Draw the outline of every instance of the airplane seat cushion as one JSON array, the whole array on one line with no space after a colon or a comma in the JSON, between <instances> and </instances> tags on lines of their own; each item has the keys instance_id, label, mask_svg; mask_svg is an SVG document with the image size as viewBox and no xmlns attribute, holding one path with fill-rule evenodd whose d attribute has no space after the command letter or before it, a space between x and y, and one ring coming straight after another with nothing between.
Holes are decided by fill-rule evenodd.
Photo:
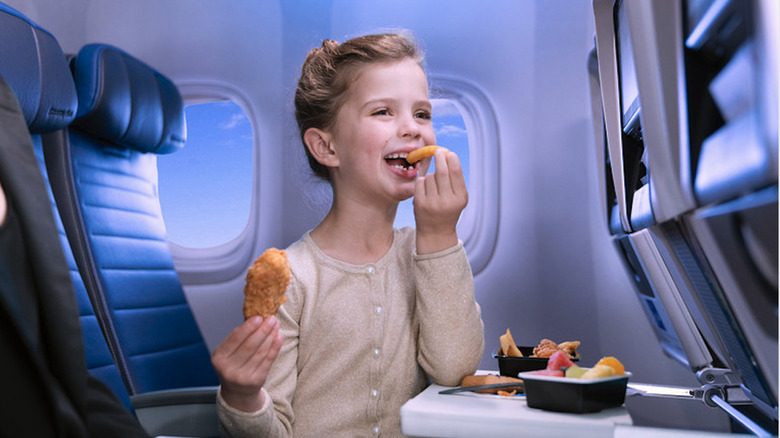
<instances>
[{"instance_id":1,"label":"airplane seat cushion","mask_svg":"<svg viewBox=\"0 0 780 438\"><path fill-rule=\"evenodd\" d=\"M65 57L59 44L53 35L19 12L0 2L0 60L9 60L0 62L0 73L16 95L31 133L35 134L49 132L63 128L72 122L76 115L78 102L75 87Z\"/></svg>"},{"instance_id":2,"label":"airplane seat cushion","mask_svg":"<svg viewBox=\"0 0 780 438\"><path fill-rule=\"evenodd\" d=\"M73 74L77 85L79 106L77 117L74 127L103 139L115 146L121 146L143 152L162 154L174 152L183 147L186 139L186 126L182 99L175 85L163 75L139 60L113 46L102 44L90 44L81 49L72 64Z\"/></svg>"},{"instance_id":3,"label":"airplane seat cushion","mask_svg":"<svg viewBox=\"0 0 780 438\"><path fill-rule=\"evenodd\" d=\"M0 75L5 79L20 105L32 139L33 149L44 179L60 241L70 273L79 309L79 317L85 345L86 363L89 372L109 386L128 410L133 410L126 388L102 333L83 281L75 262L52 192L46 169L41 135L62 129L72 122L77 110L77 98L75 86L65 55L54 37L25 16L0 2Z\"/></svg>"},{"instance_id":4,"label":"airplane seat cushion","mask_svg":"<svg viewBox=\"0 0 780 438\"><path fill-rule=\"evenodd\" d=\"M98 293L106 302L115 333L122 350L123 360L127 363L132 396L153 391L218 384L207 347L188 303L174 264L159 203L156 154L175 151L183 145L185 133L182 99L172 82L145 64L116 48L105 45L89 45L82 49L71 64L79 98L79 112L68 133L67 151L60 159L68 161L72 174L72 197L80 222L70 226L83 232L78 244L85 247L77 254L88 254L86 261L96 276Z\"/></svg>"}]
</instances>

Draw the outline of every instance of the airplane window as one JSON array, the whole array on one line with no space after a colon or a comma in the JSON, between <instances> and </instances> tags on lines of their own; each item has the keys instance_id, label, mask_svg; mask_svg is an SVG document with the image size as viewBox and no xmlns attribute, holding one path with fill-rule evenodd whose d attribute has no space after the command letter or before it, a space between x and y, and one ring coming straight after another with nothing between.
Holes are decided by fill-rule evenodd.
<instances>
[{"instance_id":1,"label":"airplane window","mask_svg":"<svg viewBox=\"0 0 780 438\"><path fill-rule=\"evenodd\" d=\"M492 105L487 97L479 88L468 82L453 77L431 74L431 89L433 108L433 122L438 144L447 147L458 154L469 191L469 203L462 213L458 225L458 236L462 240L475 276L485 267L492 256L497 238L498 221L499 179L500 174L497 125ZM411 219L408 223L413 225L413 215Z\"/></svg>"},{"instance_id":2,"label":"airplane window","mask_svg":"<svg viewBox=\"0 0 780 438\"><path fill-rule=\"evenodd\" d=\"M216 101L192 104L185 106L187 125L187 142L184 148L172 154L158 156L159 181L159 192L162 212L165 219L169 240L177 245L188 248L211 248L227 243L239 236L246 226L249 219L252 192L253 132L251 123L241 106L230 100L222 99Z\"/></svg>"},{"instance_id":3,"label":"airplane window","mask_svg":"<svg viewBox=\"0 0 780 438\"><path fill-rule=\"evenodd\" d=\"M469 158L468 135L463 116L458 108L451 99L431 99L433 110L433 125L438 145L445 147L457 154L462 166L467 187L469 186ZM398 228L415 225L413 211L412 198L399 204L394 226ZM435 167L432 162L429 173L435 172Z\"/></svg>"}]
</instances>

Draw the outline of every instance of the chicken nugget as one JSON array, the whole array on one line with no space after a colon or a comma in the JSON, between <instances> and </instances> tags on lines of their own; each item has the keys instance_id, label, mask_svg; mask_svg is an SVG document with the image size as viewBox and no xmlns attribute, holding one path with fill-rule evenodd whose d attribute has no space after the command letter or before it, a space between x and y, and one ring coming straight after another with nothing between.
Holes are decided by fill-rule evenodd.
<instances>
[{"instance_id":1,"label":"chicken nugget","mask_svg":"<svg viewBox=\"0 0 780 438\"><path fill-rule=\"evenodd\" d=\"M244 289L245 297L243 305L243 311L245 319L258 315L265 318L276 314L279 308L286 300L285 293L290 281L290 268L285 251L274 248L269 248L259 257L255 261L248 271L246 277L246 284Z\"/></svg>"},{"instance_id":2,"label":"chicken nugget","mask_svg":"<svg viewBox=\"0 0 780 438\"><path fill-rule=\"evenodd\" d=\"M558 347L562 350L571 358L577 357L576 349L580 346L580 341L567 341L558 344Z\"/></svg>"},{"instance_id":3,"label":"chicken nugget","mask_svg":"<svg viewBox=\"0 0 780 438\"><path fill-rule=\"evenodd\" d=\"M548 358L557 351L561 350L556 343L548 339L542 339L537 347L534 348L533 353L534 357L544 358Z\"/></svg>"},{"instance_id":4,"label":"chicken nugget","mask_svg":"<svg viewBox=\"0 0 780 438\"><path fill-rule=\"evenodd\" d=\"M446 150L448 149L435 145L429 145L410 152L407 156L406 160L410 165L424 158L433 156L435 151L439 148Z\"/></svg>"}]
</instances>

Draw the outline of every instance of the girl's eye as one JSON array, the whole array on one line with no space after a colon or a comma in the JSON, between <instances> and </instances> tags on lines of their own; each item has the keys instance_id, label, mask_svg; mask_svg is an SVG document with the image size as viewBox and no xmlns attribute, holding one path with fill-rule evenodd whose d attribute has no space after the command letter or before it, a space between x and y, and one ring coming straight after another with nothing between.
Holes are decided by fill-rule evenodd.
<instances>
[{"instance_id":1,"label":"girl's eye","mask_svg":"<svg viewBox=\"0 0 780 438\"><path fill-rule=\"evenodd\" d=\"M389 111L386 109L381 109L373 112L372 115L382 116L385 115L389 115Z\"/></svg>"},{"instance_id":2,"label":"girl's eye","mask_svg":"<svg viewBox=\"0 0 780 438\"><path fill-rule=\"evenodd\" d=\"M427 120L430 120L432 117L430 112L426 111L421 111L417 113L416 113L415 117Z\"/></svg>"}]
</instances>

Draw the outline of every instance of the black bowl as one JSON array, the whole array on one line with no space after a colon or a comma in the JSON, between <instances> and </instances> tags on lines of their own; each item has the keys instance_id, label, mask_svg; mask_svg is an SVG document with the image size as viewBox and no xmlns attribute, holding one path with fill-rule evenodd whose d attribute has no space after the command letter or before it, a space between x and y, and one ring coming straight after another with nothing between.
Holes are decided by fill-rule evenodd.
<instances>
[{"instance_id":1,"label":"black bowl","mask_svg":"<svg viewBox=\"0 0 780 438\"><path fill-rule=\"evenodd\" d=\"M519 372L524 372L545 369L548 362L548 358L529 357L533 354L534 347L524 346L517 346L524 357L513 357L501 355L494 353L492 356L498 360L499 374L504 376L517 377ZM577 356L572 359L573 363L578 361L580 357Z\"/></svg>"},{"instance_id":2,"label":"black bowl","mask_svg":"<svg viewBox=\"0 0 780 438\"><path fill-rule=\"evenodd\" d=\"M579 413L589 413L598 412L604 409L621 406L624 402L628 380L632 373L595 379L588 379L557 377L536 375L530 371L519 375L524 382L527 405L532 408L558 412Z\"/></svg>"}]
</instances>

